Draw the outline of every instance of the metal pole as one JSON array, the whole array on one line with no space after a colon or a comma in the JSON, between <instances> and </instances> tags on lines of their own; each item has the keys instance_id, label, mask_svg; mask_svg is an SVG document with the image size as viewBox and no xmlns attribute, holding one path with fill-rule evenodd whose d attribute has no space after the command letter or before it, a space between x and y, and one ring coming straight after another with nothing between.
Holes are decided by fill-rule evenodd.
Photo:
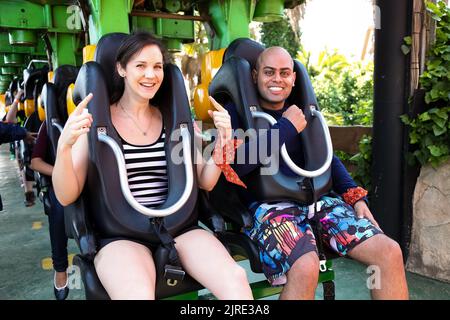
<instances>
[{"instance_id":1,"label":"metal pole","mask_svg":"<svg viewBox=\"0 0 450 320\"><path fill-rule=\"evenodd\" d=\"M404 193L405 169L407 165L404 152L407 148L408 142L406 135L406 130L399 117L408 111L409 56L404 55L401 50L404 37L411 34L412 0L377 0L375 10L379 24L376 26L375 37L374 106L373 140L372 144L373 152L372 178L373 186L373 195L371 203L371 209L384 232L389 236L399 242L405 252L405 246L404 223L407 223L404 210L408 210L405 205Z\"/></svg>"}]
</instances>

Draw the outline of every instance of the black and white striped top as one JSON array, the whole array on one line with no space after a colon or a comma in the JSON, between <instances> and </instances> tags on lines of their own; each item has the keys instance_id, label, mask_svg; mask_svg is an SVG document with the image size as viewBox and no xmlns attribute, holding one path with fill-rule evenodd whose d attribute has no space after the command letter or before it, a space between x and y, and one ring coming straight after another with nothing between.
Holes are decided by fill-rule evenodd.
<instances>
[{"instance_id":1,"label":"black and white striped top","mask_svg":"<svg viewBox=\"0 0 450 320\"><path fill-rule=\"evenodd\" d=\"M162 204L166 200L168 193L167 164L164 146L165 132L164 127L157 141L149 145L134 145L127 142L121 137L123 147L129 186L132 194L139 203L150 208L154 208Z\"/></svg>"}]
</instances>

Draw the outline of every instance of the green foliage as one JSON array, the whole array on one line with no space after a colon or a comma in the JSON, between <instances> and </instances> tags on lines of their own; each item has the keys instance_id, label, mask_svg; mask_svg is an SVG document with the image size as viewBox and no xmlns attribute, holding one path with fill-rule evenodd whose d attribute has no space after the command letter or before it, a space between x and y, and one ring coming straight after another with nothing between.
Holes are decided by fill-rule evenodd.
<instances>
[{"instance_id":1,"label":"green foliage","mask_svg":"<svg viewBox=\"0 0 450 320\"><path fill-rule=\"evenodd\" d=\"M411 51L411 48L412 40L411 36L406 36L408 37L404 37L404 43L401 47L402 52L406 55Z\"/></svg>"},{"instance_id":2,"label":"green foliage","mask_svg":"<svg viewBox=\"0 0 450 320\"><path fill-rule=\"evenodd\" d=\"M302 49L297 55L297 59L304 64L307 69L311 79L321 110L329 125L372 125L373 105L373 61L365 65L359 62L355 63L349 62L346 57L336 52L322 51L319 55L316 63L312 63L311 54ZM355 167L351 174L355 182L369 190L371 187L371 165L372 161L371 142L371 136L364 136L359 143L359 153L353 156L341 151L335 151L335 154L345 163Z\"/></svg>"},{"instance_id":3,"label":"green foliage","mask_svg":"<svg viewBox=\"0 0 450 320\"><path fill-rule=\"evenodd\" d=\"M342 125L372 125L373 97L373 62L364 65L360 62L350 63L346 57L335 51L331 53L327 51L322 51L319 55L316 63L312 63L310 53L304 51L300 51L297 57L306 67L310 76L318 101L320 107L327 119L329 124Z\"/></svg>"},{"instance_id":4,"label":"green foliage","mask_svg":"<svg viewBox=\"0 0 450 320\"><path fill-rule=\"evenodd\" d=\"M436 20L436 41L429 51L429 59L426 64L426 71L421 75L420 80L421 87L426 91L425 96L425 103L429 105L430 109L414 118L407 115L402 115L401 120L410 127L410 132L409 136L411 144L418 148L408 157L411 163L418 161L423 165L429 163L436 167L450 158L450 85L450 8L447 7L444 1L440 1L435 4L430 2L426 3L427 9L431 14L433 19Z\"/></svg>"},{"instance_id":5,"label":"green foliage","mask_svg":"<svg viewBox=\"0 0 450 320\"><path fill-rule=\"evenodd\" d=\"M336 51L332 52L325 50L320 53L316 61L312 61L311 54L303 49L299 44L295 43L293 33L287 20L276 24L263 24L262 31L263 31L262 42L267 46L279 45L284 47L305 66L311 79L321 110L330 125L372 125L373 103L373 62L363 64L359 62L355 63L350 62L347 58ZM338 150L334 153L343 161L355 165L353 177L357 183L370 190L371 184L371 137L364 136L359 143L360 152L353 156ZM287 38L286 34L292 34Z\"/></svg>"},{"instance_id":6,"label":"green foliage","mask_svg":"<svg viewBox=\"0 0 450 320\"><path fill-rule=\"evenodd\" d=\"M279 46L285 48L294 58L297 54L297 51L300 50L301 46L299 39L296 38L295 33L292 29L287 16L285 16L282 21L263 23L261 29L261 40L263 44L267 47L275 46Z\"/></svg>"},{"instance_id":7,"label":"green foliage","mask_svg":"<svg viewBox=\"0 0 450 320\"><path fill-rule=\"evenodd\" d=\"M350 165L355 169L349 172L352 177L357 184L361 186L370 191L372 186L371 181L372 152L372 136L364 135L361 139L359 143L359 152L352 156L351 154L339 150L335 150L334 154L346 165Z\"/></svg>"},{"instance_id":8,"label":"green foliage","mask_svg":"<svg viewBox=\"0 0 450 320\"><path fill-rule=\"evenodd\" d=\"M371 190L371 176L372 154L372 137L365 134L359 143L359 153L356 154L349 159L351 163L355 165L356 169L353 173L353 178L358 185L364 186L367 190Z\"/></svg>"}]
</instances>

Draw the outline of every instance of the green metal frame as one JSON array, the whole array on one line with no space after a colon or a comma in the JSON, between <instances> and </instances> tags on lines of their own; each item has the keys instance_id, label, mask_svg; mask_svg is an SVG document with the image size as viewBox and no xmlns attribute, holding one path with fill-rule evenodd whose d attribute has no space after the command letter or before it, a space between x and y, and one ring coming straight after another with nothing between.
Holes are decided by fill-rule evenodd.
<instances>
[{"instance_id":1,"label":"green metal frame","mask_svg":"<svg viewBox=\"0 0 450 320\"><path fill-rule=\"evenodd\" d=\"M243 37L249 37L249 24L253 15L255 4L254 0L213 0L209 2L208 13L211 17L212 21L211 22L215 31L214 37L210 38L211 46L211 50L216 50L227 47L229 43L238 38Z\"/></svg>"},{"instance_id":2,"label":"green metal frame","mask_svg":"<svg viewBox=\"0 0 450 320\"><path fill-rule=\"evenodd\" d=\"M131 10L134 1L130 0L91 0L89 3L91 11L91 15L89 19L89 32L90 44L96 44L103 35L114 32L130 33L129 19L128 16Z\"/></svg>"},{"instance_id":3,"label":"green metal frame","mask_svg":"<svg viewBox=\"0 0 450 320\"><path fill-rule=\"evenodd\" d=\"M82 48L84 45L83 41L81 23L70 23L72 19L79 19L78 13L73 11L73 1L44 1L24 1L4 0L0 2L0 12L2 12L2 17L0 21L0 55L2 58L0 61L0 67L13 65L17 67L15 76L21 77L23 68L26 68L30 60L35 59L47 59L47 55L45 43L42 39L43 34L48 35L52 48L52 62L54 69L63 64L80 65L82 61ZM17 63L11 64L7 62L14 53ZM5 62L4 54L8 55Z\"/></svg>"}]
</instances>

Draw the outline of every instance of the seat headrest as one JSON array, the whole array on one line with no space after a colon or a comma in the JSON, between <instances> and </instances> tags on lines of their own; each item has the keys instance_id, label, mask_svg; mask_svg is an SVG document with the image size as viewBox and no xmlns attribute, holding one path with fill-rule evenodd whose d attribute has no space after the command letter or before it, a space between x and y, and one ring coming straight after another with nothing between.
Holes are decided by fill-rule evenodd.
<instances>
[{"instance_id":1,"label":"seat headrest","mask_svg":"<svg viewBox=\"0 0 450 320\"><path fill-rule=\"evenodd\" d=\"M66 104L66 98L67 90L70 84L75 82L79 71L78 67L70 65L62 65L57 68L54 72L54 86L56 90L57 106L57 111L60 116L62 121L65 122L68 117L68 114Z\"/></svg>"},{"instance_id":2,"label":"seat headrest","mask_svg":"<svg viewBox=\"0 0 450 320\"><path fill-rule=\"evenodd\" d=\"M37 85L41 87L47 80L47 74L49 69L48 66L44 66L43 68L37 69L32 68L28 69L24 69L23 73L24 81L24 99L33 99L34 89Z\"/></svg>"},{"instance_id":3,"label":"seat headrest","mask_svg":"<svg viewBox=\"0 0 450 320\"><path fill-rule=\"evenodd\" d=\"M251 39L247 38L238 38L231 42L224 54L223 61L224 62L233 56L242 57L240 58L246 59L249 63L252 69L254 69L256 64L257 59L262 52L265 48L263 45Z\"/></svg>"},{"instance_id":4,"label":"seat headrest","mask_svg":"<svg viewBox=\"0 0 450 320\"><path fill-rule=\"evenodd\" d=\"M58 92L59 92L65 89L72 83L74 83L77 77L79 71L79 67L74 66L70 65L62 65L57 68L54 72L54 83Z\"/></svg>"},{"instance_id":5,"label":"seat headrest","mask_svg":"<svg viewBox=\"0 0 450 320\"><path fill-rule=\"evenodd\" d=\"M5 94L5 102L7 106L12 104L14 99L14 93L17 91L18 87L18 79L13 79L8 87L8 88Z\"/></svg>"},{"instance_id":6,"label":"seat headrest","mask_svg":"<svg viewBox=\"0 0 450 320\"><path fill-rule=\"evenodd\" d=\"M10 95L14 95L14 93L18 90L19 86L19 81L16 77L16 79L13 79L10 84L8 88L8 91L12 94Z\"/></svg>"},{"instance_id":7,"label":"seat headrest","mask_svg":"<svg viewBox=\"0 0 450 320\"><path fill-rule=\"evenodd\" d=\"M13 103L13 99L11 91L9 91L9 90L5 92L5 105L8 106L12 104Z\"/></svg>"},{"instance_id":8,"label":"seat headrest","mask_svg":"<svg viewBox=\"0 0 450 320\"><path fill-rule=\"evenodd\" d=\"M94 61L100 64L104 74L107 85L108 90L110 94L113 92L113 81L116 68L116 63L115 63L117 52L120 46L125 39L129 35L125 33L110 33L103 36L99 41L96 48L94 57Z\"/></svg>"}]
</instances>

